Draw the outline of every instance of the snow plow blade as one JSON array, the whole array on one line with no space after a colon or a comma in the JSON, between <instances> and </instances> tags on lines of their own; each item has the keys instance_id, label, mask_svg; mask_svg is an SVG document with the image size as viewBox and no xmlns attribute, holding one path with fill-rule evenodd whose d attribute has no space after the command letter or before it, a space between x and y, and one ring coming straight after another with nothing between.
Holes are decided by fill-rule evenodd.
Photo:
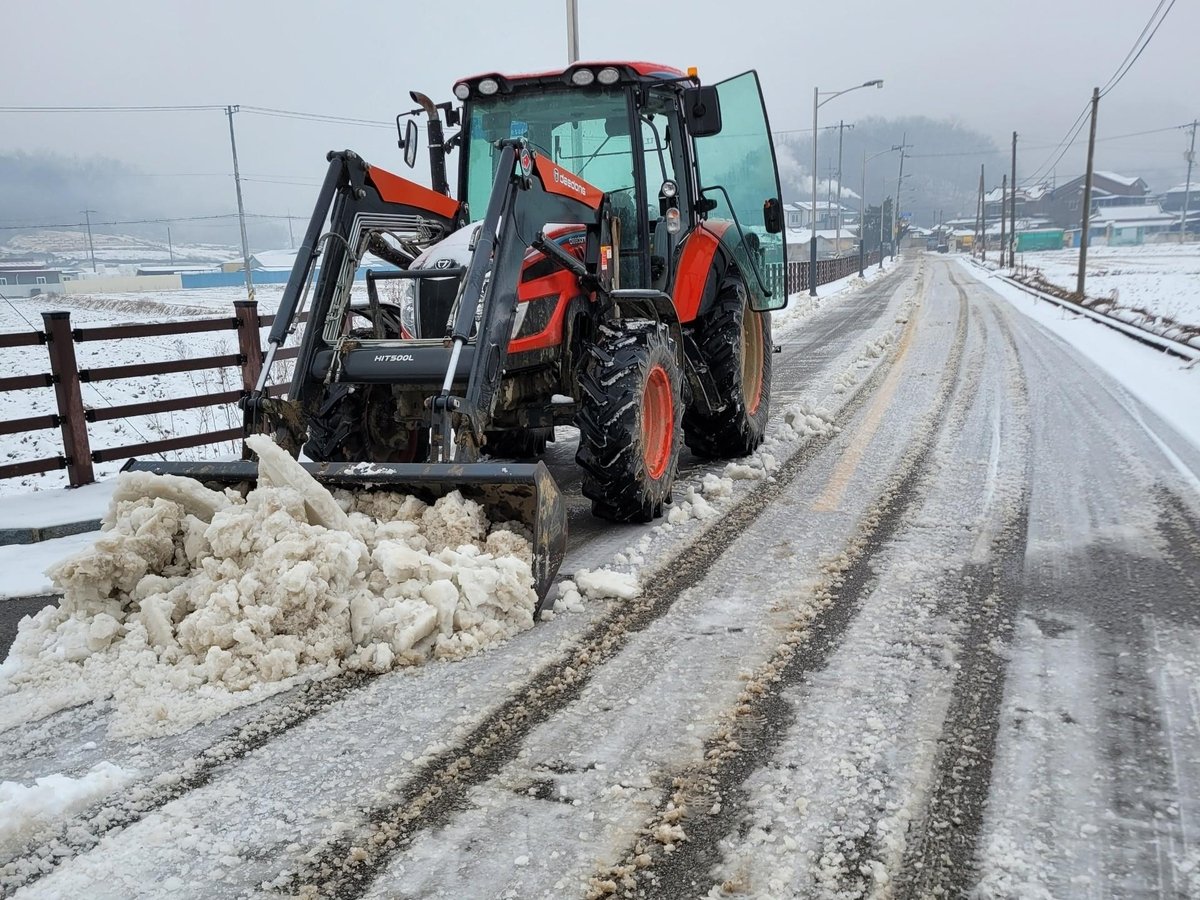
<instances>
[{"instance_id":1,"label":"snow plow blade","mask_svg":"<svg viewBox=\"0 0 1200 900\"><path fill-rule=\"evenodd\" d=\"M564 557L566 546L566 508L561 492L545 464L483 463L462 464L426 463L309 463L300 464L324 487L354 490L381 489L411 494L429 502L455 491L480 504L491 522L518 521L532 533L534 583L540 604L544 602ZM254 461L198 462L132 461L127 463L122 470L189 477L206 484L221 486L255 485L259 473Z\"/></svg>"}]
</instances>

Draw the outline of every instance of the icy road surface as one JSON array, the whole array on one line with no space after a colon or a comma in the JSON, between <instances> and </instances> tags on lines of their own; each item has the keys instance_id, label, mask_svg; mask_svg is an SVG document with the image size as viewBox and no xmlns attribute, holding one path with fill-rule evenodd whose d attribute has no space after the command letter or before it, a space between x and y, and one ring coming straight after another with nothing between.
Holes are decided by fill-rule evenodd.
<instances>
[{"instance_id":1,"label":"icy road surface","mask_svg":"<svg viewBox=\"0 0 1200 900\"><path fill-rule=\"evenodd\" d=\"M724 468L687 460L676 501L694 500L672 527L604 527L586 515L564 444L550 454L573 500L571 550L562 572L607 566L639 573L643 591L630 601L586 601L479 657L372 676L342 676L277 696L180 735L132 744L108 737L109 709L86 705L0 734L0 779L30 785L59 772L78 778L104 763L136 779L83 811L74 805L0 848L0 888L15 896L660 897L1184 897L1200 895L1200 503L1195 489L1200 453L1091 363L950 261L919 256L776 334L773 442L729 483Z\"/></svg>"}]
</instances>

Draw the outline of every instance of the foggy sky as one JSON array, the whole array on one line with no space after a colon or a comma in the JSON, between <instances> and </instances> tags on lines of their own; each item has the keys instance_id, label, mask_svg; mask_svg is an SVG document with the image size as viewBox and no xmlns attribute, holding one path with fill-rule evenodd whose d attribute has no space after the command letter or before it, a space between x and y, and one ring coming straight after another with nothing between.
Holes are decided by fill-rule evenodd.
<instances>
[{"instance_id":1,"label":"foggy sky","mask_svg":"<svg viewBox=\"0 0 1200 900\"><path fill-rule=\"evenodd\" d=\"M564 0L408 2L377 0L334 3L305 0L110 0L88 3L59 0L4 0L5 62L0 105L119 105L246 104L386 121L411 106L406 92L413 87L444 101L456 77L492 70L518 72L560 67L566 60ZM1150 0L1004 0L977 11L972 4L724 0L579 0L582 59L650 59L684 67L695 64L709 83L757 67L764 84L773 130L809 128L814 83L828 91L883 77L886 86L840 97L822 108L822 124L855 117L919 115L957 120L1007 146L1013 129L1021 133L1020 175L1045 160L1090 97L1122 61L1156 4ZM114 157L141 167L171 210L234 209L227 126L223 112L0 114L0 149ZM376 164L402 171L392 129L305 122L240 113L235 119L248 211L307 214L330 148L352 147ZM1178 124L1200 115L1200 74L1192 56L1200 30L1198 3L1181 0L1131 72L1100 105L1099 138ZM1155 169L1165 173L1151 185L1160 190L1184 179L1183 131L1099 143L1097 167L1139 174ZM1060 182L1082 172L1085 144L1079 143L1056 168Z\"/></svg>"}]
</instances>

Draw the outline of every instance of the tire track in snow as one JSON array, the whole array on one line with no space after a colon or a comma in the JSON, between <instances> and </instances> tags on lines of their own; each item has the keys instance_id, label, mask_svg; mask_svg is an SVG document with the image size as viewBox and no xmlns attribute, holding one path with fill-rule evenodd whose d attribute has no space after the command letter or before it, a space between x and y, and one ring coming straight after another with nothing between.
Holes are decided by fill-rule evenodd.
<instances>
[{"instance_id":1,"label":"tire track in snow","mask_svg":"<svg viewBox=\"0 0 1200 900\"><path fill-rule=\"evenodd\" d=\"M7 891L32 883L73 858L94 849L106 834L132 825L159 808L208 783L221 768L246 756L269 741L330 707L377 676L351 673L322 681L310 682L291 700L235 730L179 765L90 808L83 814L41 832L33 843L28 844L0 868L0 889Z\"/></svg>"},{"instance_id":2,"label":"tire track in snow","mask_svg":"<svg viewBox=\"0 0 1200 900\"><path fill-rule=\"evenodd\" d=\"M952 396L969 399L970 393L954 389L962 377L964 351L968 330L968 308L960 297L956 332L935 401L885 490L865 516L843 553L825 565L825 581L817 587L810 611L799 616L774 657L750 677L736 707L728 711L715 737L707 743L703 765L675 776L674 789L618 863L600 871L592 878L591 898L615 895L643 897L692 898L704 893L709 871L721 861L720 839L737 829L747 814L743 785L748 777L775 756L794 716L783 691L824 667L875 581L872 562L901 528L910 510L918 503L934 447L950 412ZM901 358L916 325L913 315L892 359Z\"/></svg>"},{"instance_id":3,"label":"tire track in snow","mask_svg":"<svg viewBox=\"0 0 1200 900\"><path fill-rule=\"evenodd\" d=\"M1030 506L1029 452L1020 495L993 537L987 560L968 565L953 581L966 589L949 588L946 615L967 620L956 661L955 677L930 790L923 813L912 821L894 895L901 900L934 896L964 896L977 880L977 851L990 787L1007 663L995 648L1009 642L1023 589L1023 572ZM1028 390L1010 327L992 307L993 318L1002 337L1010 375L1009 384L1021 421L1028 423ZM951 280L965 304L967 292L952 274Z\"/></svg>"},{"instance_id":4,"label":"tire track in snow","mask_svg":"<svg viewBox=\"0 0 1200 900\"><path fill-rule=\"evenodd\" d=\"M366 817L368 823L309 851L303 872L284 872L266 887L288 895L356 897L419 832L445 824L463 805L469 790L494 776L518 755L525 738L534 728L577 699L600 666L615 656L630 636L664 615L685 588L697 582L718 562L725 551L833 440L836 432L807 440L781 465L772 482L764 482L672 560L670 568L643 586L643 593L591 627L560 660L545 667L477 726L460 745L438 756L411 777L390 802L372 809ZM889 354L851 394L833 420L842 429L884 384L900 354ZM910 315L906 334L915 326L915 316Z\"/></svg>"}]
</instances>

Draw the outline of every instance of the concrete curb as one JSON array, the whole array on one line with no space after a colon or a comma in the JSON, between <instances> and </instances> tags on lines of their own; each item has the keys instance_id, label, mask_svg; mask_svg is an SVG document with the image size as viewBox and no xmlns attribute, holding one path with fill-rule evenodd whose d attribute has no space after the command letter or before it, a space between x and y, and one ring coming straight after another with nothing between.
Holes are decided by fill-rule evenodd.
<instances>
[{"instance_id":1,"label":"concrete curb","mask_svg":"<svg viewBox=\"0 0 1200 900\"><path fill-rule=\"evenodd\" d=\"M0 546L31 544L93 531L99 531L101 524L101 519L91 519L58 525L24 528L8 528L0 529Z\"/></svg>"}]
</instances>

